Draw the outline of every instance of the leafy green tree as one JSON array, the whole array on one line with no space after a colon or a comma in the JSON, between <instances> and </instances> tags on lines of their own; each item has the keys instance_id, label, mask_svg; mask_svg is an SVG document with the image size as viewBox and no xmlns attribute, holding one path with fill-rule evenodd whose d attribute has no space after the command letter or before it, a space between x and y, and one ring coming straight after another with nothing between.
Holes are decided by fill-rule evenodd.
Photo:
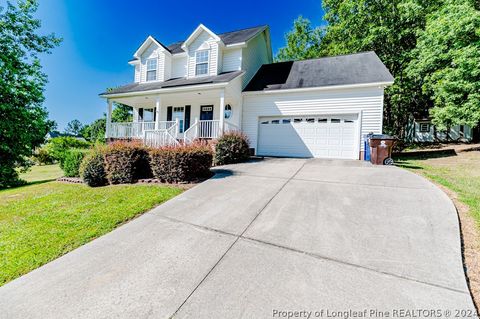
<instances>
[{"instance_id":1,"label":"leafy green tree","mask_svg":"<svg viewBox=\"0 0 480 319\"><path fill-rule=\"evenodd\" d=\"M427 16L438 9L443 1L437 0L323 0L322 3L326 13L324 18L328 23L321 47L321 55L349 54L364 51L375 51L395 78L395 83L386 89L384 122L386 131L404 137L404 129L411 115L422 112L432 105L431 99L423 93L420 85L408 76L406 69L413 57L412 53L417 43L418 34L424 29Z\"/></svg>"},{"instance_id":2,"label":"leafy green tree","mask_svg":"<svg viewBox=\"0 0 480 319\"><path fill-rule=\"evenodd\" d=\"M77 136L80 135L83 127L83 125L79 120L75 119L66 124L65 133Z\"/></svg>"},{"instance_id":3,"label":"leafy green tree","mask_svg":"<svg viewBox=\"0 0 480 319\"><path fill-rule=\"evenodd\" d=\"M85 125L82 130L81 133L82 136L89 141L94 142L101 142L105 141L106 122L106 118L104 117L94 121L94 122L89 125Z\"/></svg>"},{"instance_id":4,"label":"leafy green tree","mask_svg":"<svg viewBox=\"0 0 480 319\"><path fill-rule=\"evenodd\" d=\"M292 30L285 35L286 43L285 47L280 48L275 58L276 61L284 61L301 60L319 57L321 53L320 50L320 46L323 35L323 29L319 27L313 27L311 22L307 19L300 16L294 21Z\"/></svg>"},{"instance_id":5,"label":"leafy green tree","mask_svg":"<svg viewBox=\"0 0 480 319\"><path fill-rule=\"evenodd\" d=\"M472 2L461 0L450 0L440 9L429 16L425 29L420 34L417 46L412 55L414 59L410 62L408 69L409 74L421 85L425 94L432 97L434 104L431 113L434 123L442 129L458 124L466 124L474 127L479 125L480 121L480 12L476 10Z\"/></svg>"},{"instance_id":6,"label":"leafy green tree","mask_svg":"<svg viewBox=\"0 0 480 319\"><path fill-rule=\"evenodd\" d=\"M112 112L112 122L131 122L133 119L133 108L130 106L118 103L113 103L114 108Z\"/></svg>"},{"instance_id":7,"label":"leafy green tree","mask_svg":"<svg viewBox=\"0 0 480 319\"><path fill-rule=\"evenodd\" d=\"M44 142L44 138L47 132L54 126L53 122L48 120L48 113L42 104L44 100L43 92L47 81L47 76L43 73L38 55L40 53L48 53L62 41L53 34L45 35L36 34L41 25L40 21L33 16L39 4L33 0L18 1L16 6L8 2L5 7L0 7L0 162L0 188L15 185L18 181L18 175L15 167L28 165L27 157L31 156L35 148Z\"/></svg>"}]
</instances>

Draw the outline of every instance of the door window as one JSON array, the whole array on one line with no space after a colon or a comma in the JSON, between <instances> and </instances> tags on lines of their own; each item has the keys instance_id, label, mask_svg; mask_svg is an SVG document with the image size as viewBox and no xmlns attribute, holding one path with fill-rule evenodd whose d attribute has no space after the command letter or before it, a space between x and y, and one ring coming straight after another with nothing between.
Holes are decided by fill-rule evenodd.
<instances>
[{"instance_id":1,"label":"door window","mask_svg":"<svg viewBox=\"0 0 480 319\"><path fill-rule=\"evenodd\" d=\"M179 123L179 132L182 133L184 132L184 107L174 107L173 109L172 120L175 121L178 119Z\"/></svg>"}]
</instances>

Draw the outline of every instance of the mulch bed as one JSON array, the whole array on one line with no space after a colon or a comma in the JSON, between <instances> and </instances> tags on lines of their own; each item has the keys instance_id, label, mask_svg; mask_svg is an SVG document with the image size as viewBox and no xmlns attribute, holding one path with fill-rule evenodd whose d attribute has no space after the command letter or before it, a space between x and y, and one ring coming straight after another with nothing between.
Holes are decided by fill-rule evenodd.
<instances>
[{"instance_id":1,"label":"mulch bed","mask_svg":"<svg viewBox=\"0 0 480 319\"><path fill-rule=\"evenodd\" d=\"M83 182L80 178L76 177L59 177L61 178L57 178L56 181L68 183L81 184L83 184Z\"/></svg>"},{"instance_id":2,"label":"mulch bed","mask_svg":"<svg viewBox=\"0 0 480 319\"><path fill-rule=\"evenodd\" d=\"M117 184L120 185L124 185L147 184L153 184L161 186L168 186L177 187L185 190L189 189L198 184L204 181L206 179L201 179L189 182L174 184L176 183L169 183L163 182L158 179L152 178L150 179L141 179L136 182L137 183L129 184ZM78 184L84 184L84 183L81 178L75 177L61 177L56 179L56 181L65 183Z\"/></svg>"}]
</instances>

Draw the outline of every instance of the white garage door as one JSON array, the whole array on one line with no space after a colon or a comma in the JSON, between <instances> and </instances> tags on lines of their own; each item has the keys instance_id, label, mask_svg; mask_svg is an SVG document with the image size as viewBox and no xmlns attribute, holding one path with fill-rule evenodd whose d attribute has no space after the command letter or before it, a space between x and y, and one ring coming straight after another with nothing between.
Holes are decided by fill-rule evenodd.
<instances>
[{"instance_id":1,"label":"white garage door","mask_svg":"<svg viewBox=\"0 0 480 319\"><path fill-rule=\"evenodd\" d=\"M258 155L269 156L304 157L358 159L358 154L356 150L358 124L358 114L350 115L323 115L279 117L264 117L260 118L259 123Z\"/></svg>"}]
</instances>

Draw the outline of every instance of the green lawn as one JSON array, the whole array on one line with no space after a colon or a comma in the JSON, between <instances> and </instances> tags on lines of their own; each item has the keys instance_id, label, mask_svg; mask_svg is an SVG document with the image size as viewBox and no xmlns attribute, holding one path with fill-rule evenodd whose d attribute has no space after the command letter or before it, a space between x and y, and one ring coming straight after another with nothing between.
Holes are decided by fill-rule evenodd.
<instances>
[{"instance_id":1,"label":"green lawn","mask_svg":"<svg viewBox=\"0 0 480 319\"><path fill-rule=\"evenodd\" d=\"M459 200L468 206L472 215L480 227L480 151L461 152L456 156L448 156L432 158L424 158L408 159L404 158L397 159L397 165L421 174L435 182L444 186L450 189L458 194Z\"/></svg>"},{"instance_id":2,"label":"green lawn","mask_svg":"<svg viewBox=\"0 0 480 319\"><path fill-rule=\"evenodd\" d=\"M161 203L181 193L179 188L150 185L128 185L93 188L79 184L69 184L58 182L44 182L0 191L0 286L11 280L36 268L112 230L117 226ZM33 181L42 181L58 177L58 168L42 166L35 169L26 179ZM43 170L44 174L38 172Z\"/></svg>"},{"instance_id":3,"label":"green lawn","mask_svg":"<svg viewBox=\"0 0 480 319\"><path fill-rule=\"evenodd\" d=\"M52 165L32 166L27 173L20 173L20 178L30 183L37 182L42 182L54 180L62 176L63 176L63 172L60 168L58 164L54 164Z\"/></svg>"}]
</instances>

